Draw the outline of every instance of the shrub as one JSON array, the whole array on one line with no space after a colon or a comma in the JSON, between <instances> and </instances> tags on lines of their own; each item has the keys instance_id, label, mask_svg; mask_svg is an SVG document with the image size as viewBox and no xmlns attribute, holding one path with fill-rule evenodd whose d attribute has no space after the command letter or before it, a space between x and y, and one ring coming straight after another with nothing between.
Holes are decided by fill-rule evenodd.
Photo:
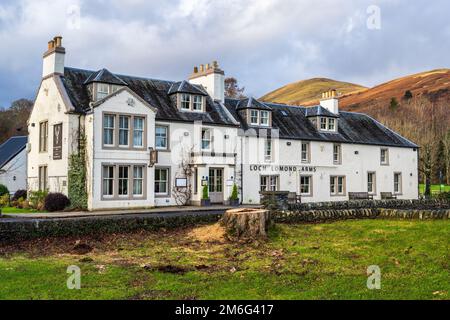
<instances>
[{"instance_id":1,"label":"shrub","mask_svg":"<svg viewBox=\"0 0 450 320\"><path fill-rule=\"evenodd\" d=\"M26 200L27 198L27 191L25 190L17 190L14 195L12 199L12 201L18 201L19 199Z\"/></svg>"},{"instance_id":2,"label":"shrub","mask_svg":"<svg viewBox=\"0 0 450 320\"><path fill-rule=\"evenodd\" d=\"M48 192L46 191L33 191L35 192L30 192L29 197L29 204L31 208L38 210L42 210L44 209L44 205L45 199L48 194Z\"/></svg>"},{"instance_id":3,"label":"shrub","mask_svg":"<svg viewBox=\"0 0 450 320\"><path fill-rule=\"evenodd\" d=\"M0 197L5 195L8 194L9 196L9 191L7 187L4 185L0 184Z\"/></svg>"},{"instance_id":4,"label":"shrub","mask_svg":"<svg viewBox=\"0 0 450 320\"><path fill-rule=\"evenodd\" d=\"M202 191L202 199L205 200L209 199L209 196L208 185L204 185Z\"/></svg>"},{"instance_id":5,"label":"shrub","mask_svg":"<svg viewBox=\"0 0 450 320\"><path fill-rule=\"evenodd\" d=\"M437 195L437 199L442 200L450 200L450 192L443 192Z\"/></svg>"},{"instance_id":6,"label":"shrub","mask_svg":"<svg viewBox=\"0 0 450 320\"><path fill-rule=\"evenodd\" d=\"M49 193L45 198L44 206L45 210L49 211L50 212L61 211L63 210L70 205L70 200L64 194L60 193Z\"/></svg>"},{"instance_id":7,"label":"shrub","mask_svg":"<svg viewBox=\"0 0 450 320\"><path fill-rule=\"evenodd\" d=\"M1 207L5 207L9 206L10 202L10 197L9 193L7 194L3 194L5 195L0 196L0 209Z\"/></svg>"},{"instance_id":8,"label":"shrub","mask_svg":"<svg viewBox=\"0 0 450 320\"><path fill-rule=\"evenodd\" d=\"M236 184L234 184L233 187L232 194L231 192L230 200L238 200L238 189Z\"/></svg>"}]
</instances>

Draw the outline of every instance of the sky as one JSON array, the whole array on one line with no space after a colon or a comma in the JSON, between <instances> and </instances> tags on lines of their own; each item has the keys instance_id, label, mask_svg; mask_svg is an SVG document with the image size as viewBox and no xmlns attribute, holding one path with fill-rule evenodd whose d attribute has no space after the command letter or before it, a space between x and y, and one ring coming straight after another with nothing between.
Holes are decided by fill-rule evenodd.
<instances>
[{"instance_id":1,"label":"sky","mask_svg":"<svg viewBox=\"0 0 450 320\"><path fill-rule=\"evenodd\" d=\"M217 60L227 76L234 76L246 90L246 94L258 97L291 82L317 77L324 77L371 86L402 76L433 69L450 67L450 24L448 20L450 1L445 0L241 0L59 0L0 0L0 107L9 107L12 101L21 98L34 99L42 76L42 55L47 47L47 42L56 35L63 35L63 44L66 49L66 66L96 70L106 68L115 73L176 81L187 79L194 66Z\"/></svg>"}]
</instances>

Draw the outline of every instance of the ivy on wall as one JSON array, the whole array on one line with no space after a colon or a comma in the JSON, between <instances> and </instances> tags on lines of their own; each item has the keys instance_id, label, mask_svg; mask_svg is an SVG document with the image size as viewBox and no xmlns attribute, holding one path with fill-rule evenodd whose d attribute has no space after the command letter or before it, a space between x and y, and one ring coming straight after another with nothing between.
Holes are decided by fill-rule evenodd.
<instances>
[{"instance_id":1,"label":"ivy on wall","mask_svg":"<svg viewBox=\"0 0 450 320\"><path fill-rule=\"evenodd\" d=\"M86 175L86 145L85 143L86 139L83 135L79 142L79 149L78 153L73 153L69 158L68 181L68 196L71 202L71 206L73 209L86 210L87 208L87 198Z\"/></svg>"}]
</instances>

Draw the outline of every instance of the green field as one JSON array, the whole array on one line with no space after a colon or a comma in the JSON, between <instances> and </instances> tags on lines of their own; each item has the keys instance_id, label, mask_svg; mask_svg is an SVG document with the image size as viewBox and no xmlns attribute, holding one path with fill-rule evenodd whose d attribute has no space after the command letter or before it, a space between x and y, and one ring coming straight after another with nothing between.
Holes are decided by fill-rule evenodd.
<instances>
[{"instance_id":1,"label":"green field","mask_svg":"<svg viewBox=\"0 0 450 320\"><path fill-rule=\"evenodd\" d=\"M35 209L23 209L12 207L3 207L5 208L1 208L2 213L7 214L7 213L11 214L20 213L41 213L44 211L33 210Z\"/></svg>"},{"instance_id":2,"label":"green field","mask_svg":"<svg viewBox=\"0 0 450 320\"><path fill-rule=\"evenodd\" d=\"M427 221L361 220L312 225L278 225L272 230L269 242L253 244L233 244L221 239L219 229L210 226L186 230L107 236L82 240L94 249L85 255L73 253L73 247L76 239L59 239L23 244L19 247L0 246L0 299L450 299L450 264L449 249L450 223L446 221ZM381 290L367 290L367 267L378 264L382 271ZM81 290L67 290L66 283L68 276L66 270L71 264L81 267Z\"/></svg>"},{"instance_id":3,"label":"green field","mask_svg":"<svg viewBox=\"0 0 450 320\"><path fill-rule=\"evenodd\" d=\"M434 194L442 192L450 192L450 186L444 185L446 186L441 187L440 185L433 185L432 184L431 189L432 194ZM424 194L425 192L425 185L423 184L422 183L419 187L420 191L420 194Z\"/></svg>"}]
</instances>

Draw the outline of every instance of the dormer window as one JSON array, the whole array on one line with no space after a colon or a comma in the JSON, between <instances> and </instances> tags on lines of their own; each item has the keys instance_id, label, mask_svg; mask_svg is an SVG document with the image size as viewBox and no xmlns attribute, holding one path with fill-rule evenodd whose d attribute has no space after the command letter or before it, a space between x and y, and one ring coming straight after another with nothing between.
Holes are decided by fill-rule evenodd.
<instances>
[{"instance_id":1,"label":"dormer window","mask_svg":"<svg viewBox=\"0 0 450 320\"><path fill-rule=\"evenodd\" d=\"M96 99L97 101L102 99L109 95L109 85L107 84L102 83L98 83L97 86L97 92Z\"/></svg>"},{"instance_id":2,"label":"dormer window","mask_svg":"<svg viewBox=\"0 0 450 320\"><path fill-rule=\"evenodd\" d=\"M270 111L262 110L258 110L252 109L250 110L249 111L249 116L250 124L253 126L270 126Z\"/></svg>"},{"instance_id":3,"label":"dormer window","mask_svg":"<svg viewBox=\"0 0 450 320\"><path fill-rule=\"evenodd\" d=\"M250 113L250 123L253 125L259 125L259 111L257 110L251 110Z\"/></svg>"},{"instance_id":4,"label":"dormer window","mask_svg":"<svg viewBox=\"0 0 450 320\"><path fill-rule=\"evenodd\" d=\"M202 96L198 95L194 95L193 98L193 110L196 111L203 111L203 100Z\"/></svg>"},{"instance_id":5,"label":"dormer window","mask_svg":"<svg viewBox=\"0 0 450 320\"><path fill-rule=\"evenodd\" d=\"M336 132L337 130L337 120L334 118L324 117L320 117L320 123L319 121L320 126L320 130L323 131L332 132Z\"/></svg>"},{"instance_id":6,"label":"dormer window","mask_svg":"<svg viewBox=\"0 0 450 320\"><path fill-rule=\"evenodd\" d=\"M260 111L260 121L262 126L269 126L269 120L270 114L269 116L269 111Z\"/></svg>"},{"instance_id":7,"label":"dormer window","mask_svg":"<svg viewBox=\"0 0 450 320\"><path fill-rule=\"evenodd\" d=\"M191 96L188 94L181 94L181 109L184 110L190 110L191 106L190 107Z\"/></svg>"}]
</instances>

